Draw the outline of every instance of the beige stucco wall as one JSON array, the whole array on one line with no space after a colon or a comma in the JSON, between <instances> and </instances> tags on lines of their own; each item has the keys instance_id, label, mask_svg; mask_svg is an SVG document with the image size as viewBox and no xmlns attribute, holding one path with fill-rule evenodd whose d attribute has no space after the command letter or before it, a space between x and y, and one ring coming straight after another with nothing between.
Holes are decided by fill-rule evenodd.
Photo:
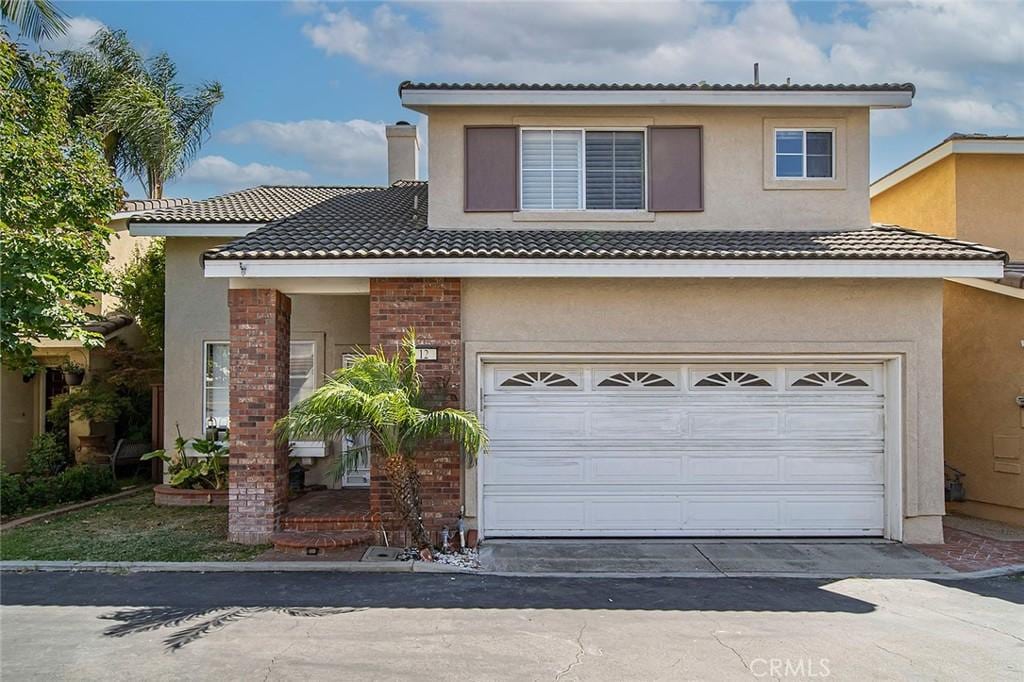
<instances>
[{"instance_id":1,"label":"beige stucco wall","mask_svg":"<svg viewBox=\"0 0 1024 682\"><path fill-rule=\"evenodd\" d=\"M957 223L956 158L949 156L870 199L871 219L875 222L895 224L914 229L947 236L955 236Z\"/></svg>"},{"instance_id":2,"label":"beige stucco wall","mask_svg":"<svg viewBox=\"0 0 1024 682\"><path fill-rule=\"evenodd\" d=\"M784 108L770 109L701 107L630 107L608 108L453 107L432 109L429 113L429 160L430 186L429 225L436 228L471 227L493 228L578 227L579 222L548 220L539 223L514 220L515 213L464 213L464 125L598 126L703 125L705 210L699 212L647 214L640 222L610 222L603 225L588 218L587 229L606 227L614 229L829 229L862 228L868 224L869 142L869 118L867 109ZM846 159L836 173L845 177L842 189L765 189L765 119L778 119L788 125L819 125L831 121L846 132L837 139L837 160Z\"/></svg>"},{"instance_id":3,"label":"beige stucco wall","mask_svg":"<svg viewBox=\"0 0 1024 682\"><path fill-rule=\"evenodd\" d=\"M38 374L28 382L24 382L20 371L13 371L0 367L0 456L5 472L19 472L25 464L25 455L33 437L39 431L39 386L42 379Z\"/></svg>"},{"instance_id":4,"label":"beige stucco wall","mask_svg":"<svg viewBox=\"0 0 1024 682\"><path fill-rule=\"evenodd\" d=\"M1024 395L1024 300L954 283L946 283L945 291L944 332L945 419L946 461L966 474L964 482L973 513L1024 525L1024 412L1015 402L1016 395Z\"/></svg>"},{"instance_id":5,"label":"beige stucco wall","mask_svg":"<svg viewBox=\"0 0 1024 682\"><path fill-rule=\"evenodd\" d=\"M965 154L956 156L956 195L958 238L978 242L1005 250L1009 253L1012 260L1024 260L1024 155Z\"/></svg>"},{"instance_id":6,"label":"beige stucco wall","mask_svg":"<svg viewBox=\"0 0 1024 682\"><path fill-rule=\"evenodd\" d=\"M228 280L224 279L208 279L203 276L201 257L203 251L222 242L216 239L171 238L166 241L167 267L165 350L165 445L170 447L176 435L175 425L180 424L184 437L198 437L204 427L202 412L203 378L203 342L228 340L229 321L227 303ZM297 340L313 340L318 343L318 377L340 366L342 354L358 346L367 347L369 343L369 301L366 295L337 296L304 294L292 296L292 339Z\"/></svg>"},{"instance_id":7,"label":"beige stucco wall","mask_svg":"<svg viewBox=\"0 0 1024 682\"><path fill-rule=\"evenodd\" d=\"M127 219L119 219L110 222L109 226L113 233L108 245L109 259L106 268L108 272L115 273L122 269L133 260L136 250L144 252L156 238L150 237L131 236L128 230ZM115 311L119 303L118 297L108 293L101 296L101 313L106 314Z\"/></svg>"},{"instance_id":8,"label":"beige stucco wall","mask_svg":"<svg viewBox=\"0 0 1024 682\"><path fill-rule=\"evenodd\" d=\"M471 409L477 405L477 361L480 354L510 352L585 353L775 353L897 354L903 358L903 475L904 541L927 542L940 540L943 503L941 320L942 283L934 280L676 280L474 279L463 281L463 337L466 344L466 402ZM469 469L465 478L466 508L476 513L476 469Z\"/></svg>"}]
</instances>

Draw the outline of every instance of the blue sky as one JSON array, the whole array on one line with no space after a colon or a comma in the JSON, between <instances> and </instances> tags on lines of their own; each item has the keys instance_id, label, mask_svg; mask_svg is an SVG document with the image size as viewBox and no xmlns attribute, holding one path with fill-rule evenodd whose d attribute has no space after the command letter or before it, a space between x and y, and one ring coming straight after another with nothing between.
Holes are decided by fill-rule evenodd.
<instances>
[{"instance_id":1,"label":"blue sky","mask_svg":"<svg viewBox=\"0 0 1024 682\"><path fill-rule=\"evenodd\" d=\"M177 62L183 83L220 80L226 97L216 114L211 138L188 173L169 184L167 195L199 198L259 183L382 183L385 179L383 124L403 118L422 123L417 114L401 109L396 90L401 80L747 82L751 77L751 63L760 61L762 81L827 82L913 81L919 90L911 110L872 115L872 177L877 177L954 132L1022 133L1024 118L1024 2L723 3L681 2L631 3L548 2L456 3L215 2L58 2L73 19L71 34L51 48L82 44L99 25L123 29L146 55L166 51ZM138 184L128 184L132 195L140 195Z\"/></svg>"}]
</instances>

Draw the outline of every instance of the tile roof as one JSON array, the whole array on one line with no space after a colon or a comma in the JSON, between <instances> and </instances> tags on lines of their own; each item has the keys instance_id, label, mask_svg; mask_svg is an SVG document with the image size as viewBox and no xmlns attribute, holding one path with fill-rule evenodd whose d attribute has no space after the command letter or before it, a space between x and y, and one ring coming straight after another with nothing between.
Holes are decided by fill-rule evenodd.
<instances>
[{"instance_id":1,"label":"tile roof","mask_svg":"<svg viewBox=\"0 0 1024 682\"><path fill-rule=\"evenodd\" d=\"M997 282L1006 286L1024 289L1024 261L1008 262L1004 268L1004 276Z\"/></svg>"},{"instance_id":2,"label":"tile roof","mask_svg":"<svg viewBox=\"0 0 1024 682\"><path fill-rule=\"evenodd\" d=\"M103 318L91 321L83 325L86 330L101 334L105 337L108 337L115 332L134 323L134 318L125 314L115 313L110 314Z\"/></svg>"},{"instance_id":3,"label":"tile roof","mask_svg":"<svg viewBox=\"0 0 1024 682\"><path fill-rule=\"evenodd\" d=\"M267 223L308 209L322 202L353 192L358 193L372 188L343 186L259 186L174 207L151 211L132 218L131 223Z\"/></svg>"},{"instance_id":4,"label":"tile roof","mask_svg":"<svg viewBox=\"0 0 1024 682\"><path fill-rule=\"evenodd\" d=\"M1006 258L1004 253L987 247L890 226L877 226L853 231L772 231L758 230L700 231L635 231L543 229L509 230L426 229L428 195L426 182L401 181L388 188L361 188L332 197L308 209L269 224L205 255L209 259L420 258L424 257L533 258L707 259L711 258L904 259L994 260Z\"/></svg>"},{"instance_id":5,"label":"tile roof","mask_svg":"<svg viewBox=\"0 0 1024 682\"><path fill-rule=\"evenodd\" d=\"M399 93L405 90L512 90L535 91L614 91L662 90L683 91L757 91L778 92L793 91L850 92L871 91L915 92L915 86L911 83L837 84L799 84L795 83L775 84L740 84L718 83L710 84L705 82L691 83L504 83L461 83L405 81L399 85Z\"/></svg>"},{"instance_id":6,"label":"tile roof","mask_svg":"<svg viewBox=\"0 0 1024 682\"><path fill-rule=\"evenodd\" d=\"M159 209L179 207L191 203L191 199L187 198L164 198L160 199L124 199L120 212L126 212L147 211Z\"/></svg>"},{"instance_id":7,"label":"tile roof","mask_svg":"<svg viewBox=\"0 0 1024 682\"><path fill-rule=\"evenodd\" d=\"M954 132L942 141L944 142L962 140L980 140L984 141L989 140L999 141L1010 140L1024 140L1024 136L1004 135L992 135L984 133L964 133Z\"/></svg>"}]
</instances>

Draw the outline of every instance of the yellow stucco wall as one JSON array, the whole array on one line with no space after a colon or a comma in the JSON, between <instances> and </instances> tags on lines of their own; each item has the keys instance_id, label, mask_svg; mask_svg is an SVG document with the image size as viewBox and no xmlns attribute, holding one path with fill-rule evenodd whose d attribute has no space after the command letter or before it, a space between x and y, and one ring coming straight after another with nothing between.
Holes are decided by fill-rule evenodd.
<instances>
[{"instance_id":1,"label":"yellow stucco wall","mask_svg":"<svg viewBox=\"0 0 1024 682\"><path fill-rule=\"evenodd\" d=\"M1012 260L1024 260L1024 154L965 154L955 155L956 167L957 237L1001 248L1009 253Z\"/></svg>"},{"instance_id":2,"label":"yellow stucco wall","mask_svg":"<svg viewBox=\"0 0 1024 682\"><path fill-rule=\"evenodd\" d=\"M871 218L873 222L896 224L906 227L947 236L955 236L957 215L956 186L956 157L949 156L876 196L871 199Z\"/></svg>"},{"instance_id":3,"label":"yellow stucco wall","mask_svg":"<svg viewBox=\"0 0 1024 682\"><path fill-rule=\"evenodd\" d=\"M36 376L24 383L22 373L0 367L0 459L6 472L19 472L25 464L25 455L32 438L38 431L40 417L38 409L40 376Z\"/></svg>"},{"instance_id":4,"label":"yellow stucco wall","mask_svg":"<svg viewBox=\"0 0 1024 682\"><path fill-rule=\"evenodd\" d=\"M944 402L946 461L966 474L967 508L974 514L1024 524L1024 410L1015 405L1015 397L1024 393L1024 300L950 282L945 284L943 337L944 343Z\"/></svg>"},{"instance_id":5,"label":"yellow stucco wall","mask_svg":"<svg viewBox=\"0 0 1024 682\"><path fill-rule=\"evenodd\" d=\"M943 355L944 359L944 438L947 463L966 473L967 504L949 506L974 515L1024 524L1024 412L1013 400L1024 393L1024 300L954 283L945 283L944 295ZM1024 259L1024 155L952 154L873 198L871 204L872 219L964 239L1007 250L1013 259Z\"/></svg>"}]
</instances>

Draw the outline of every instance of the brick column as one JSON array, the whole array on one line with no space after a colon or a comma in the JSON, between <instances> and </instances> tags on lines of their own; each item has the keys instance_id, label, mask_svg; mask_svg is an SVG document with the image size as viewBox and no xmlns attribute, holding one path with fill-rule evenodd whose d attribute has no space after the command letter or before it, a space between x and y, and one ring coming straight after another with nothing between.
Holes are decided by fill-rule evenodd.
<instances>
[{"instance_id":1,"label":"brick column","mask_svg":"<svg viewBox=\"0 0 1024 682\"><path fill-rule=\"evenodd\" d=\"M396 352L407 329L415 328L418 345L437 348L437 361L422 361L417 365L423 378L424 389L431 397L433 403L448 407L462 407L463 355L461 333L461 281L457 279L435 278L370 279L370 343L373 348L383 347L388 354ZM422 448L417 461L420 477L424 525L434 535L445 525L453 526L461 506L461 457L455 445L449 439L441 439ZM394 511L389 489L375 460L371 468L371 509L386 516Z\"/></svg>"},{"instance_id":2,"label":"brick column","mask_svg":"<svg viewBox=\"0 0 1024 682\"><path fill-rule=\"evenodd\" d=\"M229 540L244 544L260 544L269 542L287 505L288 447L276 440L272 431L275 421L285 415L288 409L291 300L275 289L231 289L228 295L230 319L230 379Z\"/></svg>"}]
</instances>

